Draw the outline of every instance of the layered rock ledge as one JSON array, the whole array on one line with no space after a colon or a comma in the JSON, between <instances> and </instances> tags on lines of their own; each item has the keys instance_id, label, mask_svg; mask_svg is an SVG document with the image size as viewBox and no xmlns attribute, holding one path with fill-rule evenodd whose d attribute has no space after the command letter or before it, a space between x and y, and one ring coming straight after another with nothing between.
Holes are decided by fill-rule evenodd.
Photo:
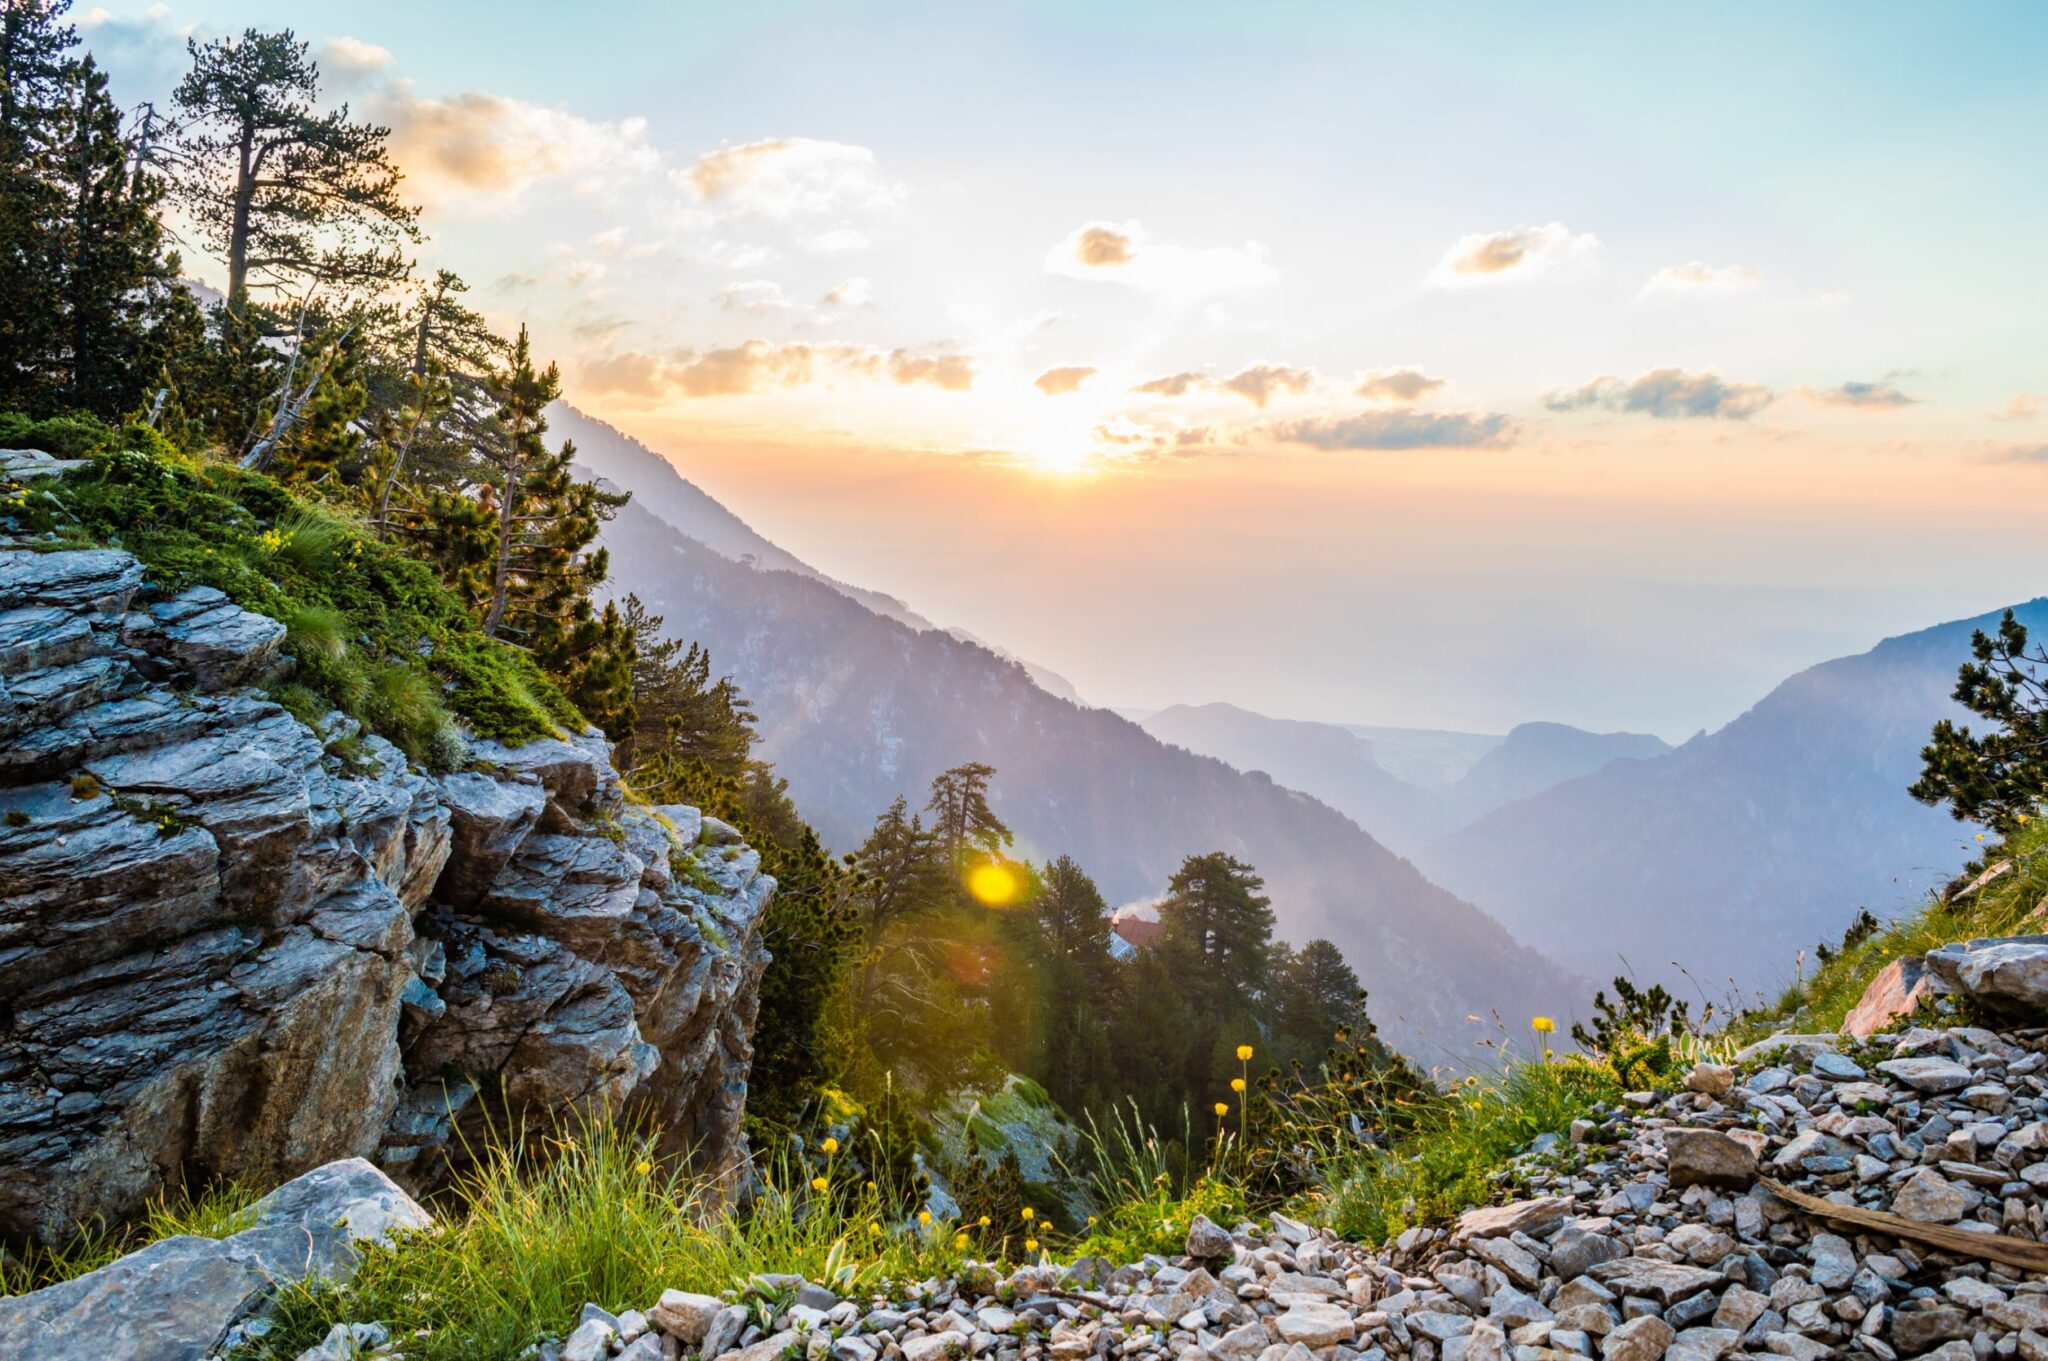
<instances>
[{"instance_id":1,"label":"layered rock ledge","mask_svg":"<svg viewBox=\"0 0 2048 1361\"><path fill-rule=\"evenodd\" d=\"M740 1128L764 951L759 930L774 884L730 830L686 807L644 808L627 798L603 737L593 731L513 747L474 742L466 770L435 777L410 767L400 751L337 713L314 731L269 699L260 686L289 672L284 626L205 588L156 593L135 558L116 550L0 553L0 1239L61 1241L82 1221L120 1222L162 1192L226 1179L273 1186L331 1160L367 1157L416 1192L445 1175L451 1150L495 1116L552 1118L581 1108L641 1109L716 1175L736 1177L745 1157Z\"/></svg>"}]
</instances>

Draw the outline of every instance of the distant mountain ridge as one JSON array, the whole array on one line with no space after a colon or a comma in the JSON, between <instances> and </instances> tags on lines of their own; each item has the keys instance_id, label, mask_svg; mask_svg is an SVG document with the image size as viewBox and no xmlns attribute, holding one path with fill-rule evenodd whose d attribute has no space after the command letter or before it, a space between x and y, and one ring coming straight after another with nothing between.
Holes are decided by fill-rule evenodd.
<instances>
[{"instance_id":1,"label":"distant mountain ridge","mask_svg":"<svg viewBox=\"0 0 2048 1361\"><path fill-rule=\"evenodd\" d=\"M1568 966L1598 979L1630 967L1643 979L1679 980L1680 965L1717 996L1730 978L1746 989L1788 982L1796 951L1839 936L1861 907L1886 916L1915 903L1971 857L1972 837L1942 809L1923 807L1904 792L1920 771L1919 753L1935 720L1957 713L1950 696L1973 629L1995 626L1995 612L1885 640L1866 653L1825 662L1793 676L1729 725L1648 760L1624 760L1499 809L1423 852L1418 861L1432 877L1491 910L1522 938L1537 941ZM2048 599L2015 607L2030 629L2048 629Z\"/></svg>"},{"instance_id":2,"label":"distant mountain ridge","mask_svg":"<svg viewBox=\"0 0 2048 1361\"><path fill-rule=\"evenodd\" d=\"M1228 762L1242 770L1261 770L1282 784L1326 801L1398 852L1412 856L1492 809L1596 770L1615 759L1655 756L1671 749L1660 739L1646 734L1594 733L1556 723L1522 723L1504 737L1423 730L1359 727L1271 718L1228 704L1176 705L1145 717L1142 726L1163 740ZM1381 759L1383 748L1414 778L1397 776Z\"/></svg>"},{"instance_id":3,"label":"distant mountain ridge","mask_svg":"<svg viewBox=\"0 0 2048 1361\"><path fill-rule=\"evenodd\" d=\"M1469 1057L1482 1033L1467 1016L1571 1011L1584 986L1503 931L1482 912L1444 892L1334 809L1265 779L1163 744L1134 723L1048 693L1018 664L979 644L888 616L810 570L741 560L685 534L658 511L672 505L703 516L698 490L680 497L658 478L682 479L661 459L658 468L579 441L580 461L636 494L605 531L617 593L636 592L675 637L697 640L743 688L760 718L762 753L789 782L793 798L829 845L848 850L864 837L875 815L900 794L920 803L932 776L961 761L985 760L999 770L992 801L1033 859L1069 853L1096 877L1111 902L1155 896L1186 854L1218 849L1237 854L1263 873L1285 938L1329 937L1342 947L1374 996L1373 1013L1391 1040L1422 1060Z\"/></svg>"}]
</instances>

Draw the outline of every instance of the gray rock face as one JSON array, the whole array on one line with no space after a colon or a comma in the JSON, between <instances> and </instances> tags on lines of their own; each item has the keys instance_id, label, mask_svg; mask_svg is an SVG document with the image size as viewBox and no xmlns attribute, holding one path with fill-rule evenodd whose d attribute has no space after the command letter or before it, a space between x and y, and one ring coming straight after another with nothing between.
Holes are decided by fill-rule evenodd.
<instances>
[{"instance_id":1,"label":"gray rock face","mask_svg":"<svg viewBox=\"0 0 2048 1361\"><path fill-rule=\"evenodd\" d=\"M1943 946L1925 957L1927 970L1953 991L1968 993L1998 1012L2023 1016L2037 1022L2048 1015L2048 934L2006 938L1980 939Z\"/></svg>"},{"instance_id":2,"label":"gray rock face","mask_svg":"<svg viewBox=\"0 0 2048 1361\"><path fill-rule=\"evenodd\" d=\"M181 1236L163 1240L97 1271L28 1295L0 1299L0 1357L150 1358L155 1361L197 1361L214 1355L236 1323L256 1309L281 1285L310 1278L347 1279L359 1260L359 1245L390 1242L395 1235L431 1228L431 1216L389 1179L362 1159L352 1159L322 1166L282 1186L252 1208L250 1227L220 1240Z\"/></svg>"},{"instance_id":3,"label":"gray rock face","mask_svg":"<svg viewBox=\"0 0 2048 1361\"><path fill-rule=\"evenodd\" d=\"M247 684L287 668L283 626L203 588L152 598L139 565L124 552L0 553L0 1030L0 1238L60 1240L88 1216L116 1223L178 1184L228 1178L272 1185L331 1160L371 1155L410 1187L432 1186L457 1135L480 1135L486 1117L633 1105L664 1125L669 1144L735 1176L745 1158L740 1128L763 951L758 927L774 886L744 845L699 854L694 809L663 817L627 804L601 735L509 747L479 741L475 768L437 778L409 769L401 752L336 714L311 730ZM673 874L670 857L696 859L690 875Z\"/></svg>"}]
</instances>

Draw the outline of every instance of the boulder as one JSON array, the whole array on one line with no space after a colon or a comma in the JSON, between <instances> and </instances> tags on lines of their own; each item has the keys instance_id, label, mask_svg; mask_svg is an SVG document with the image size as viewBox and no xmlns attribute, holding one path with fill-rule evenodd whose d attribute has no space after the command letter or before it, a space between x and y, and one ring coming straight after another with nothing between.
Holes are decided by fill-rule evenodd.
<instances>
[{"instance_id":1,"label":"boulder","mask_svg":"<svg viewBox=\"0 0 2048 1361\"><path fill-rule=\"evenodd\" d=\"M1991 1010L2036 1019L2048 1014L2048 934L2015 937L1982 939L1946 945L1926 955L1926 968L1952 990L1967 994Z\"/></svg>"},{"instance_id":2,"label":"boulder","mask_svg":"<svg viewBox=\"0 0 2048 1361\"><path fill-rule=\"evenodd\" d=\"M360 1261L359 1246L431 1228L431 1216L380 1172L359 1158L321 1166L279 1188L252 1208L249 1227L220 1239L174 1236L90 1273L26 1295L0 1300L0 1357L150 1358L154 1361L203 1361L224 1345L234 1325L262 1307L277 1289L310 1279L346 1280Z\"/></svg>"},{"instance_id":3,"label":"boulder","mask_svg":"<svg viewBox=\"0 0 2048 1361\"><path fill-rule=\"evenodd\" d=\"M1665 1132L1668 1176L1674 1189L1694 1185L1736 1189L1744 1188L1756 1178L1758 1163L1756 1150L1718 1130L1694 1128L1673 1128Z\"/></svg>"},{"instance_id":4,"label":"boulder","mask_svg":"<svg viewBox=\"0 0 2048 1361\"><path fill-rule=\"evenodd\" d=\"M1922 1003L1948 990L1931 972L1922 957L1910 956L1890 961L1874 977L1857 1004L1844 1019L1840 1032L1859 1040L1866 1039L1916 1011Z\"/></svg>"}]
</instances>

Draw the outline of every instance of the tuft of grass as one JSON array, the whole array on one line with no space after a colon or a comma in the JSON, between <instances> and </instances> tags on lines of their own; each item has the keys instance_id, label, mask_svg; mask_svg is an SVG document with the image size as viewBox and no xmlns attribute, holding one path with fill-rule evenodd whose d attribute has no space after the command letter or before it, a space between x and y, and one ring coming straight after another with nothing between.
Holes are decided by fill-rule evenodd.
<instances>
[{"instance_id":1,"label":"tuft of grass","mask_svg":"<svg viewBox=\"0 0 2048 1361\"><path fill-rule=\"evenodd\" d=\"M347 652L348 621L338 610L318 604L302 603L292 608L281 620L287 626L287 646L296 658L318 658L326 662L339 662Z\"/></svg>"},{"instance_id":2,"label":"tuft of grass","mask_svg":"<svg viewBox=\"0 0 2048 1361\"><path fill-rule=\"evenodd\" d=\"M539 1340L564 1336L587 1301L615 1311L650 1306L664 1289L738 1293L762 1273L796 1273L849 1294L957 1270L976 1255L979 1231L939 1221L895 1221L874 1191L851 1172L835 1176L833 1160L808 1168L794 1155L771 1161L758 1193L744 1210L723 1205L705 1183L660 1161L650 1134L594 1118L575 1124L560 1137L492 1138L437 1213L439 1228L370 1252L354 1279L345 1286L313 1283L284 1291L261 1356L282 1360L319 1341L335 1323L377 1319L408 1338L405 1353L419 1361L512 1361Z\"/></svg>"},{"instance_id":3,"label":"tuft of grass","mask_svg":"<svg viewBox=\"0 0 2048 1361\"><path fill-rule=\"evenodd\" d=\"M113 1231L97 1221L83 1226L69 1244L55 1248L29 1247L19 1255L0 1253L0 1298L49 1287L104 1266L122 1256L165 1238L188 1236L221 1239L250 1227L259 1193L245 1184L232 1182L195 1191L188 1189L153 1200L138 1223Z\"/></svg>"},{"instance_id":4,"label":"tuft of grass","mask_svg":"<svg viewBox=\"0 0 2048 1361\"><path fill-rule=\"evenodd\" d=\"M1381 1242L1414 1225L1441 1222L1493 1198L1496 1175L1541 1133L1565 1134L1573 1121L1621 1095L1621 1084L1605 1064L1572 1057L1554 1062L1513 1062L1493 1075L1470 1075L1446 1100L1424 1109L1409 1132L1391 1147L1354 1154L1351 1166L1331 1171L1332 1189L1320 1215L1345 1236L1368 1242Z\"/></svg>"},{"instance_id":5,"label":"tuft of grass","mask_svg":"<svg viewBox=\"0 0 2048 1361\"><path fill-rule=\"evenodd\" d=\"M154 432L137 426L111 432L102 427L91 464L47 483L19 513L31 534L48 534L58 546L120 545L142 561L155 585L173 591L200 584L217 587L238 605L285 622L298 671L278 699L304 720L336 707L397 744L414 760L429 765L461 749L448 735L452 714L482 736L518 743L582 725L576 710L524 653L484 636L466 605L442 585L432 568L335 511L299 499L275 480L225 463L195 462L172 451ZM80 446L68 431L59 443Z\"/></svg>"}]
</instances>

